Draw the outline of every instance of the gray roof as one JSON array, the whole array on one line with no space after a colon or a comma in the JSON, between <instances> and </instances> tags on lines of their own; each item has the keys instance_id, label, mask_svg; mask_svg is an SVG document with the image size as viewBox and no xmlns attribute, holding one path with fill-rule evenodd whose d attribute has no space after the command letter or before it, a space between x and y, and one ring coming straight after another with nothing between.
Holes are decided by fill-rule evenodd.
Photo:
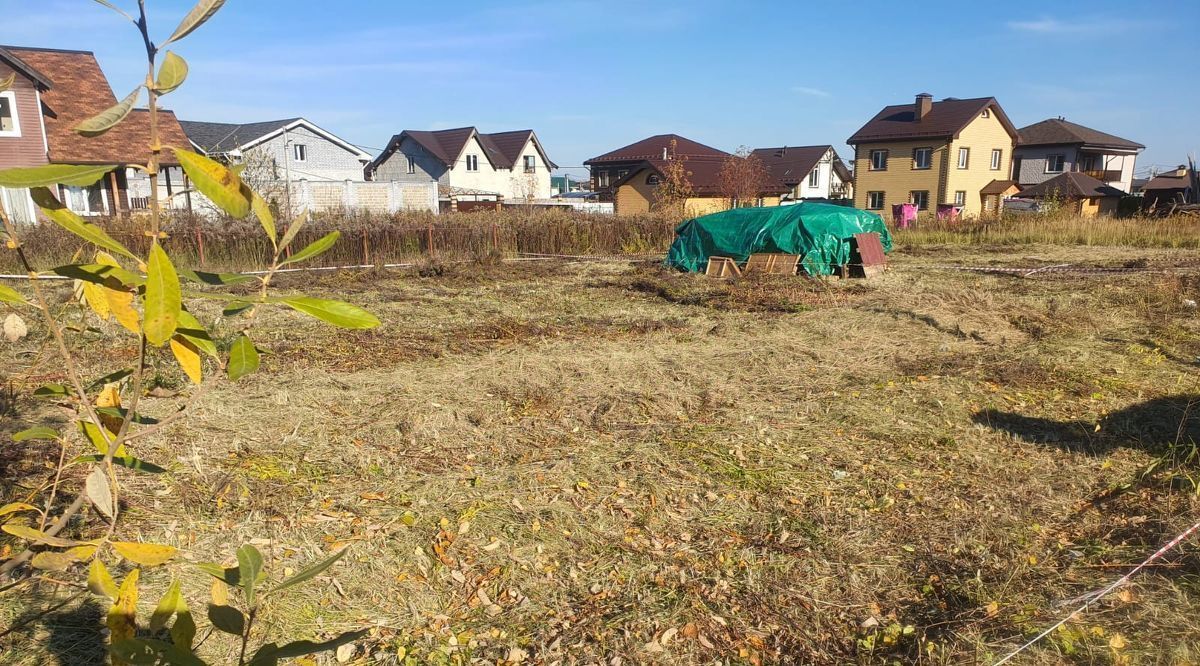
<instances>
[{"instance_id":1,"label":"gray roof","mask_svg":"<svg viewBox=\"0 0 1200 666\"><path fill-rule=\"evenodd\" d=\"M189 121L179 121L189 139L207 153L219 153L232 151L261 137L281 129L301 119L297 117L279 120L244 124Z\"/></svg>"},{"instance_id":2,"label":"gray roof","mask_svg":"<svg viewBox=\"0 0 1200 666\"><path fill-rule=\"evenodd\" d=\"M1018 142L1021 146L1044 145L1059 145L1080 144L1090 146L1103 147L1134 151L1146 148L1142 144L1068 121L1062 118L1052 118L1018 129Z\"/></svg>"}]
</instances>

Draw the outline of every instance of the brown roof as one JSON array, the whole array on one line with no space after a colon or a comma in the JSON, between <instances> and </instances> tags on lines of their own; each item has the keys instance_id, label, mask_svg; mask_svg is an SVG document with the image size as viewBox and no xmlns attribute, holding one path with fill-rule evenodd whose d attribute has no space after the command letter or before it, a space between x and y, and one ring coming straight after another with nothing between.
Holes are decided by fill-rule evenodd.
<instances>
[{"instance_id":1,"label":"brown roof","mask_svg":"<svg viewBox=\"0 0 1200 666\"><path fill-rule=\"evenodd\" d=\"M1043 182L1020 191L1021 198L1040 198L1055 196L1071 199L1097 197L1124 196L1125 192L1110 186L1091 176L1081 172L1067 172Z\"/></svg>"},{"instance_id":2,"label":"brown roof","mask_svg":"<svg viewBox=\"0 0 1200 666\"><path fill-rule=\"evenodd\" d=\"M731 156L727 155L723 157L705 156L684 158L684 163L688 181L694 194L698 196L719 196L721 192L721 179L720 175L726 159ZM660 177L664 176L668 162L661 159L644 160L638 167L631 169L630 173L613 184L614 189L631 180L643 171L648 169L656 172ZM763 195L786 194L791 188L771 179L759 194Z\"/></svg>"},{"instance_id":3,"label":"brown roof","mask_svg":"<svg viewBox=\"0 0 1200 666\"><path fill-rule=\"evenodd\" d=\"M45 90L51 87L51 82L46 76L31 66L8 49L11 47L4 47L0 46L0 61L6 62L15 70L19 72L37 84L40 90Z\"/></svg>"},{"instance_id":4,"label":"brown roof","mask_svg":"<svg viewBox=\"0 0 1200 666\"><path fill-rule=\"evenodd\" d=\"M43 113L50 162L80 164L128 164L145 163L149 156L150 135L148 110L135 110L119 125L98 137L85 137L71 130L74 126L116 104L117 100L92 52L6 47L4 48L47 77L51 84L50 88L42 93ZM163 110L159 115L160 140L164 145L190 148L190 143L173 113ZM162 164L178 164L172 154L168 151L163 154Z\"/></svg>"},{"instance_id":5,"label":"brown roof","mask_svg":"<svg viewBox=\"0 0 1200 666\"><path fill-rule=\"evenodd\" d=\"M547 156L533 130L520 130L486 134L478 132L474 126L434 131L406 130L392 137L387 146L367 168L370 172L389 157L400 145L404 138L410 138L448 167L452 167L471 138L476 137L483 148L486 157L495 168L512 169L520 158L524 147L531 138L544 161L553 169L558 167Z\"/></svg>"},{"instance_id":6,"label":"brown roof","mask_svg":"<svg viewBox=\"0 0 1200 666\"><path fill-rule=\"evenodd\" d=\"M1179 168L1156 176L1151 179L1144 185L1143 190L1160 190L1187 189L1191 186L1190 173L1188 169L1184 168Z\"/></svg>"},{"instance_id":7,"label":"brown roof","mask_svg":"<svg viewBox=\"0 0 1200 666\"><path fill-rule=\"evenodd\" d=\"M770 172L773 177L786 185L795 186L805 179L826 153L833 149L829 144L828 145L810 146L767 148L754 149L751 154L759 159Z\"/></svg>"},{"instance_id":8,"label":"brown roof","mask_svg":"<svg viewBox=\"0 0 1200 666\"><path fill-rule=\"evenodd\" d=\"M674 134L663 134L653 136L585 161L586 166L594 163L649 160L662 160L664 150L670 150L671 142L675 141L675 155L691 157L713 157L724 158L728 153Z\"/></svg>"},{"instance_id":9,"label":"brown roof","mask_svg":"<svg viewBox=\"0 0 1200 666\"><path fill-rule=\"evenodd\" d=\"M1079 144L1104 148L1114 148L1122 150L1136 150L1145 149L1144 145L1058 118L1041 121L1018 130L1018 144L1022 146Z\"/></svg>"},{"instance_id":10,"label":"brown roof","mask_svg":"<svg viewBox=\"0 0 1200 666\"><path fill-rule=\"evenodd\" d=\"M1016 181L1010 180L992 180L989 184L985 185L980 191L981 194L989 195L1004 194L1014 189L1019 190L1020 186Z\"/></svg>"},{"instance_id":11,"label":"brown roof","mask_svg":"<svg viewBox=\"0 0 1200 666\"><path fill-rule=\"evenodd\" d=\"M915 120L915 111L913 103L885 107L846 141L851 145L869 141L895 141L928 138L954 138L972 121L985 110L990 109L1013 137L1018 133L994 97L967 99L947 99L932 103L931 109L921 121Z\"/></svg>"}]
</instances>

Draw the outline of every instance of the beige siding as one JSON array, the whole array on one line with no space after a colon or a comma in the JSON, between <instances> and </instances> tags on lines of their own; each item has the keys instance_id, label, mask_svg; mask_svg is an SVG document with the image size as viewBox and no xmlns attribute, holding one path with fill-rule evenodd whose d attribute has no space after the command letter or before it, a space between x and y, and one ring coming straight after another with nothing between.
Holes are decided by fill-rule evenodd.
<instances>
[{"instance_id":1,"label":"beige siding","mask_svg":"<svg viewBox=\"0 0 1200 666\"><path fill-rule=\"evenodd\" d=\"M649 213L654 197L654 186L646 183L649 172L645 169L636 174L617 189L614 196L614 211L616 215L635 215Z\"/></svg>"},{"instance_id":2,"label":"beige siding","mask_svg":"<svg viewBox=\"0 0 1200 666\"><path fill-rule=\"evenodd\" d=\"M941 203L953 203L955 191L966 192L964 216L979 216L983 211L982 196L980 190L994 180L1008 179L1011 170L1014 140L993 111L987 119L981 116L970 123L950 145L946 191ZM958 154L961 147L969 148L968 169L958 169ZM990 169L992 149L999 149L1003 151L999 168L995 170Z\"/></svg>"},{"instance_id":3,"label":"beige siding","mask_svg":"<svg viewBox=\"0 0 1200 666\"><path fill-rule=\"evenodd\" d=\"M878 211L886 217L890 216L891 205L908 202L912 191L929 191L929 212L933 211L944 195L944 178L948 146L945 140L929 139L917 141L903 141L859 144L856 148L855 164L854 203L857 208L867 209L868 192L881 191L885 193L884 210ZM915 148L933 148L931 166L927 169L914 169L913 153ZM887 170L870 171L870 152L877 149L889 150Z\"/></svg>"}]
</instances>

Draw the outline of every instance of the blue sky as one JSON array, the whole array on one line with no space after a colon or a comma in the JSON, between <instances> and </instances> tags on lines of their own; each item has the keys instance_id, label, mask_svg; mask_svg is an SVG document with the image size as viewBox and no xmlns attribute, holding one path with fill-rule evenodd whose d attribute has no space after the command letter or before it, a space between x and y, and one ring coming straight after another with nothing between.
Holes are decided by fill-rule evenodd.
<instances>
[{"instance_id":1,"label":"blue sky","mask_svg":"<svg viewBox=\"0 0 1200 666\"><path fill-rule=\"evenodd\" d=\"M303 116L361 146L378 149L398 131L476 125L483 131L534 128L554 161L565 167L654 133L675 132L722 149L831 143L847 157L846 138L885 104L908 102L916 92L929 91L935 98L996 96L1018 127L1057 115L1146 144L1138 169L1177 164L1200 150L1200 92L1193 82L1200 3L1195 0L1054 2L825 2L685 1L428 2L409 0L230 0L213 20L174 48L192 64L191 78L166 101L183 119L240 122ZM120 97L145 75L134 28L91 0L0 0L0 43L93 50ZM161 40L190 6L190 0L147 0ZM112 0L130 9L136 0Z\"/></svg>"}]
</instances>

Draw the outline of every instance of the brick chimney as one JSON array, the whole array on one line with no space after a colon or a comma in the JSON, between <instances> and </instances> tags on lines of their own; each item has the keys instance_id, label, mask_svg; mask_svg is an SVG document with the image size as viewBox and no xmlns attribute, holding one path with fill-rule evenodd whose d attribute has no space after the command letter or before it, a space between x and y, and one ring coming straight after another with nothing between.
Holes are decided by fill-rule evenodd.
<instances>
[{"instance_id":1,"label":"brick chimney","mask_svg":"<svg viewBox=\"0 0 1200 666\"><path fill-rule=\"evenodd\" d=\"M931 111L932 105L932 95L928 93L921 93L916 95L914 107L914 121L922 121L926 115Z\"/></svg>"}]
</instances>

